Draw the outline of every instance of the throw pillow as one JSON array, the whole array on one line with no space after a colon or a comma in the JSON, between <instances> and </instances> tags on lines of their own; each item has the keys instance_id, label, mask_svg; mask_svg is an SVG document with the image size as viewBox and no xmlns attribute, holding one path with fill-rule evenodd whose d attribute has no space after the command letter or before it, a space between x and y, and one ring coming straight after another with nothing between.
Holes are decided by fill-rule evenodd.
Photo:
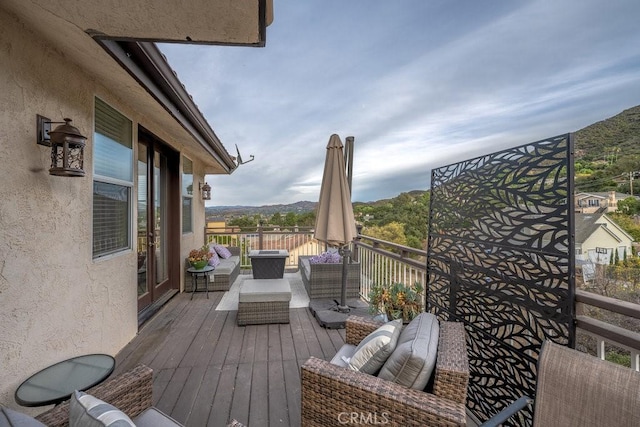
<instances>
[{"instance_id":1,"label":"throw pillow","mask_svg":"<svg viewBox=\"0 0 640 427\"><path fill-rule=\"evenodd\" d=\"M336 263L342 263L342 258L338 252L332 251L327 251L309 258L309 262L312 264L331 263L331 264Z\"/></svg>"},{"instance_id":2,"label":"throw pillow","mask_svg":"<svg viewBox=\"0 0 640 427\"><path fill-rule=\"evenodd\" d=\"M222 245L217 244L213 246L215 250L220 257L220 258L225 259L230 258L232 255L230 251L226 247Z\"/></svg>"},{"instance_id":3,"label":"throw pillow","mask_svg":"<svg viewBox=\"0 0 640 427\"><path fill-rule=\"evenodd\" d=\"M436 363L439 332L439 326L437 318L432 313L422 313L415 318L402 330L395 349L383 365L378 375L379 378L395 382L406 387L418 390L424 390L430 378Z\"/></svg>"},{"instance_id":4,"label":"throw pillow","mask_svg":"<svg viewBox=\"0 0 640 427\"><path fill-rule=\"evenodd\" d=\"M46 427L45 425L29 415L18 412L11 409L2 407L0 410L0 427Z\"/></svg>"},{"instance_id":5,"label":"throw pillow","mask_svg":"<svg viewBox=\"0 0 640 427\"><path fill-rule=\"evenodd\" d=\"M211 250L211 255L212 255L208 262L208 265L214 267L214 268L220 264L220 262L221 262L217 253L215 250Z\"/></svg>"},{"instance_id":6,"label":"throw pillow","mask_svg":"<svg viewBox=\"0 0 640 427\"><path fill-rule=\"evenodd\" d=\"M106 426L119 427L135 426L132 420L123 412L111 405L84 392L76 391L71 395L70 401L69 414L69 427L102 427Z\"/></svg>"},{"instance_id":7,"label":"throw pillow","mask_svg":"<svg viewBox=\"0 0 640 427\"><path fill-rule=\"evenodd\" d=\"M373 375L378 372L395 348L402 329L402 319L397 319L386 323L363 339L356 348L348 363L350 369Z\"/></svg>"}]
</instances>

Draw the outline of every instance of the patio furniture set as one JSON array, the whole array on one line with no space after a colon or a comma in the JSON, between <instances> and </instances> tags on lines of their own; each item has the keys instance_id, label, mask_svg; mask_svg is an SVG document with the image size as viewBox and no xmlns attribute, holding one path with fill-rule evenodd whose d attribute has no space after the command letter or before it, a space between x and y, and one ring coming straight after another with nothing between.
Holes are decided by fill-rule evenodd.
<instances>
[{"instance_id":1,"label":"patio furniture set","mask_svg":"<svg viewBox=\"0 0 640 427\"><path fill-rule=\"evenodd\" d=\"M464 324L457 322L439 322L431 313L423 313L405 326L399 320L383 323L355 316L347 318L345 343L330 361L310 357L301 368L301 425L306 426L327 426L349 423L400 426L467 426L466 401L470 373ZM559 425L568 426L640 425L640 373L551 342L545 341L538 359L536 398L533 426ZM87 394L75 392L70 398L33 419L16 411L0 408L0 426L10 425L67 426L70 420L93 412L82 406L84 400L89 400L91 408L97 402L116 415L130 418L137 426L181 426L177 421L153 406L153 370L141 364L87 390ZM532 399L525 396L481 426L492 427L500 425L519 411L531 405ZM227 426L244 426L235 420L229 420Z\"/></svg>"},{"instance_id":2,"label":"patio furniture set","mask_svg":"<svg viewBox=\"0 0 640 427\"><path fill-rule=\"evenodd\" d=\"M461 322L440 321L434 314L423 312L406 325L400 319L384 323L370 317L350 316L346 319L345 343L330 361L310 357L300 368L301 394L301 422L303 426L324 426L362 422L395 426L467 426L467 392L470 376L465 327ZM52 426L79 425L96 417L96 405L139 426L180 426L180 423L153 406L152 392L153 370L143 364L103 382L113 371L114 359L106 355L90 355L73 358L47 368L28 379L16 390L16 401L26 407L58 403L55 407L39 415L33 421ZM534 426L557 425L569 426L624 425L640 425L640 373L545 340L539 357ZM290 285L284 277L284 261L289 254L285 251L253 251L250 255L254 274L253 279L245 279L240 288L237 325L289 323ZM524 396L481 426L491 427L500 425L534 402L528 396ZM16 411L0 408L0 425L31 425L31 418ZM59 376L59 372L84 357L98 365L96 369L76 375ZM34 391L43 380L54 393ZM244 426L239 421L230 420L228 426ZM75 376L84 385L75 385Z\"/></svg>"},{"instance_id":3,"label":"patio furniture set","mask_svg":"<svg viewBox=\"0 0 640 427\"><path fill-rule=\"evenodd\" d=\"M284 278L284 271L285 261L289 254L286 250L253 250L249 255L252 265L253 279L245 279L239 291L237 322L240 326L256 324L289 323L289 309L291 297L291 289L288 280Z\"/></svg>"}]
</instances>

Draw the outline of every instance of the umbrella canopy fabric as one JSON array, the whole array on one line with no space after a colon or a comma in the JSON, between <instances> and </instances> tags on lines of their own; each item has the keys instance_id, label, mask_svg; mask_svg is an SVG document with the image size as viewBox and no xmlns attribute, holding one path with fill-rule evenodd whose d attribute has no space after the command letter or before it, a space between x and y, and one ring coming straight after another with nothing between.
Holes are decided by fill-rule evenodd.
<instances>
[{"instance_id":1,"label":"umbrella canopy fabric","mask_svg":"<svg viewBox=\"0 0 640 427\"><path fill-rule=\"evenodd\" d=\"M338 135L334 134L330 137L328 144L318 207L314 236L318 240L325 242L330 246L343 246L352 241L357 235L351 197L345 167L343 145Z\"/></svg>"}]
</instances>

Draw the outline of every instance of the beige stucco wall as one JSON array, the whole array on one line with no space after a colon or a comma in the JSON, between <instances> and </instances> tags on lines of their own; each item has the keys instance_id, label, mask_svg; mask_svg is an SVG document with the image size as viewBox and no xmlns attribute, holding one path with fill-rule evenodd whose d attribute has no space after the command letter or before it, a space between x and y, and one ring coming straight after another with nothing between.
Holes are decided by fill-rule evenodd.
<instances>
[{"instance_id":1,"label":"beige stucco wall","mask_svg":"<svg viewBox=\"0 0 640 427\"><path fill-rule=\"evenodd\" d=\"M0 186L0 405L22 409L14 401L13 394L17 386L31 374L55 362L75 355L98 352L114 355L137 334L136 256L135 248L98 261L92 260L92 140L94 97L98 96L132 120L136 129L138 121L162 138L170 137L141 111L128 107L117 88L107 88L70 62L65 52L47 44L39 35L0 9ZM88 139L85 153L86 178L68 178L49 175L50 149L36 144L36 113L57 120L68 116ZM185 256L191 247L203 243L204 214L203 203L197 196L194 200L194 233L183 235L180 252ZM203 171L195 155L191 155L195 171ZM180 141L166 140L180 151ZM133 202L136 197L134 184Z\"/></svg>"}]
</instances>

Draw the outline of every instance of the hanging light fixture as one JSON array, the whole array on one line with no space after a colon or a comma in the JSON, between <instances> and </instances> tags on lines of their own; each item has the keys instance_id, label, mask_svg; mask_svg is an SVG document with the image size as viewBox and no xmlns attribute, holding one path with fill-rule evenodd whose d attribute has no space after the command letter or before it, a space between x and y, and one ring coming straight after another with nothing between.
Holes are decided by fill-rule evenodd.
<instances>
[{"instance_id":1,"label":"hanging light fixture","mask_svg":"<svg viewBox=\"0 0 640 427\"><path fill-rule=\"evenodd\" d=\"M84 150L87 138L81 134L79 130L70 124L72 120L68 118L63 119L65 122L53 122L44 116L37 115L37 124L38 144L51 147L51 166L49 173L57 176L80 177L85 176L85 172L83 168ZM51 124L61 124L53 130L51 130Z\"/></svg>"},{"instance_id":2,"label":"hanging light fixture","mask_svg":"<svg viewBox=\"0 0 640 427\"><path fill-rule=\"evenodd\" d=\"M206 181L204 184L200 183L199 184L202 197L203 200L210 200L211 198L211 185L210 187Z\"/></svg>"}]
</instances>

